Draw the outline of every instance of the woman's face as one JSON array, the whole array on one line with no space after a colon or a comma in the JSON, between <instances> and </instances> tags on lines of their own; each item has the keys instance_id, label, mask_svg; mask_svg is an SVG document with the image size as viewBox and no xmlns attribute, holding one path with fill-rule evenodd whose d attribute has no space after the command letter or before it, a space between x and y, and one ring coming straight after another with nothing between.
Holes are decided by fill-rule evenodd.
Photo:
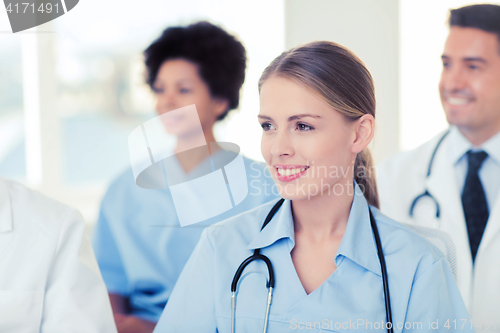
<instances>
[{"instance_id":1,"label":"woman's face","mask_svg":"<svg viewBox=\"0 0 500 333\"><path fill-rule=\"evenodd\" d=\"M295 200L310 199L318 195L343 194L347 191L352 191L353 166L356 155L355 149L353 144L356 140L356 122L349 122L338 112L333 109L316 95L300 85L286 78L272 76L261 86L259 121L263 129L261 148L263 156L283 198Z\"/></svg>"},{"instance_id":2,"label":"woman's face","mask_svg":"<svg viewBox=\"0 0 500 333\"><path fill-rule=\"evenodd\" d=\"M160 68L153 86L157 100L156 105L156 111L160 116L170 111L190 105L195 104L202 127L203 131L211 131L217 117L225 111L227 106L227 102L212 98L208 87L198 74L198 67L194 63L181 59L166 60ZM162 119L168 132L179 137L193 135L199 128L198 121L194 117L182 116L177 115L170 117L166 114Z\"/></svg>"}]
</instances>

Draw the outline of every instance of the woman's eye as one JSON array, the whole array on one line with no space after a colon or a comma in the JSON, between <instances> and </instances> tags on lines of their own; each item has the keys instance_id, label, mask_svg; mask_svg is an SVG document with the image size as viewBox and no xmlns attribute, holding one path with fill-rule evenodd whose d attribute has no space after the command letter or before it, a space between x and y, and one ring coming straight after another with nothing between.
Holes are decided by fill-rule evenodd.
<instances>
[{"instance_id":1,"label":"woman's eye","mask_svg":"<svg viewBox=\"0 0 500 333\"><path fill-rule=\"evenodd\" d=\"M269 131L267 130L275 129L273 125L267 122L266 123L262 123L261 126L262 127L264 131Z\"/></svg>"},{"instance_id":2,"label":"woman's eye","mask_svg":"<svg viewBox=\"0 0 500 333\"><path fill-rule=\"evenodd\" d=\"M163 88L153 87L153 91L155 94L159 94L163 93Z\"/></svg>"},{"instance_id":3,"label":"woman's eye","mask_svg":"<svg viewBox=\"0 0 500 333\"><path fill-rule=\"evenodd\" d=\"M190 89L185 88L181 88L180 91L180 93L185 94L189 93L190 91Z\"/></svg>"},{"instance_id":4,"label":"woman's eye","mask_svg":"<svg viewBox=\"0 0 500 333\"><path fill-rule=\"evenodd\" d=\"M306 124L300 123L297 124L297 129L300 131L309 131L315 129L311 126Z\"/></svg>"}]
</instances>

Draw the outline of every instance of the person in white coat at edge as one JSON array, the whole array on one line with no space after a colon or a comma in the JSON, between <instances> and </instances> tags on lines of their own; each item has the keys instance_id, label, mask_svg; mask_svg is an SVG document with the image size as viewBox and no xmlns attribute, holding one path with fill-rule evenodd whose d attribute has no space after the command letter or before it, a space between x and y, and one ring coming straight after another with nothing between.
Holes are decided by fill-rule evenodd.
<instances>
[{"instance_id":1,"label":"person in white coat at edge","mask_svg":"<svg viewBox=\"0 0 500 333\"><path fill-rule=\"evenodd\" d=\"M500 332L500 198L499 194L500 184L500 5L472 5L450 10L449 31L442 57L443 68L439 86L442 103L450 128L416 149L396 156L380 165L378 169L378 182L382 212L396 220L440 229L448 233L454 242L457 261L457 282L477 332Z\"/></svg>"},{"instance_id":2,"label":"person in white coat at edge","mask_svg":"<svg viewBox=\"0 0 500 333\"><path fill-rule=\"evenodd\" d=\"M89 241L84 235L85 226L81 216L77 211L29 189L18 183L0 178L0 333L112 333L116 331L108 296Z\"/></svg>"}]
</instances>

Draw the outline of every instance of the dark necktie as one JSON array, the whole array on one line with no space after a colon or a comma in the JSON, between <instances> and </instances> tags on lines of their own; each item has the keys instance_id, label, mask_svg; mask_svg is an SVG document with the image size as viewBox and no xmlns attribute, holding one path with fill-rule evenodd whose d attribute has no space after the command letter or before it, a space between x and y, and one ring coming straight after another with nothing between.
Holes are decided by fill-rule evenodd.
<instances>
[{"instance_id":1,"label":"dark necktie","mask_svg":"<svg viewBox=\"0 0 500 333\"><path fill-rule=\"evenodd\" d=\"M473 261L474 261L488 218L489 213L484 190L478 175L478 172L484 160L489 156L485 151L473 152L469 150L467 153L468 159L468 169L462 194L462 203L467 226L472 256Z\"/></svg>"}]
</instances>

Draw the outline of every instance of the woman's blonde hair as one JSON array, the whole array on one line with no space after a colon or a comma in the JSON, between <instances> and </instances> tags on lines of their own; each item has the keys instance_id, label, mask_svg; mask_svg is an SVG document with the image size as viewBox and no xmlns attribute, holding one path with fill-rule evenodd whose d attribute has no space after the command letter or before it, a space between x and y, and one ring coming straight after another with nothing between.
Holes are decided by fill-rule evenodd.
<instances>
[{"instance_id":1,"label":"woman's blonde hair","mask_svg":"<svg viewBox=\"0 0 500 333\"><path fill-rule=\"evenodd\" d=\"M272 76L278 76L290 79L310 90L321 98L329 105L350 121L355 121L365 114L369 114L375 117L375 109L376 105L373 81L370 73L360 59L349 50L333 42L317 41L284 52L272 61L270 65L265 69L259 80L259 91L266 80ZM373 167L370 149L366 148L357 154L354 166L354 178L362 190L369 204L378 208L379 204L375 175L372 171Z\"/></svg>"}]
</instances>

